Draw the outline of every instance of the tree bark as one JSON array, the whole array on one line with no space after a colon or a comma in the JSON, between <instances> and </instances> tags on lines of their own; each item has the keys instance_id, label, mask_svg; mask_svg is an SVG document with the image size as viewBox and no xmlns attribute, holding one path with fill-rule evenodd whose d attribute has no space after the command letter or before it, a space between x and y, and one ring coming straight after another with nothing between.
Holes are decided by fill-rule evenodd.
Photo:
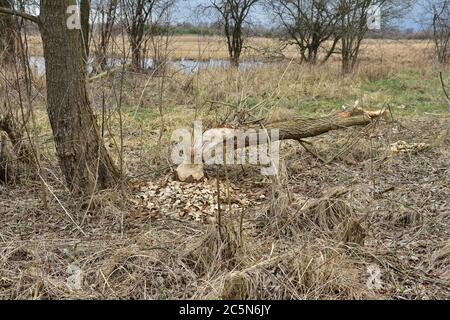
<instances>
[{"instance_id":1,"label":"tree bark","mask_svg":"<svg viewBox=\"0 0 450 320\"><path fill-rule=\"evenodd\" d=\"M263 127L267 130L279 130L278 141L287 140L295 140L299 141L308 138L319 136L328 132L345 128L356 126L362 126L370 124L373 120L383 115L383 111L366 111L358 107L351 108L352 109L317 118L295 117L289 119L268 123ZM252 146L247 139L245 146L246 148ZM237 142L233 134L230 135L233 136L235 148L237 148ZM255 127L252 129L260 129L260 127Z\"/></svg>"},{"instance_id":2,"label":"tree bark","mask_svg":"<svg viewBox=\"0 0 450 320\"><path fill-rule=\"evenodd\" d=\"M80 30L68 30L67 25L67 18L66 11L68 6L75 5L76 0L41 0L40 30L43 42L46 70L47 92L47 109L54 136L57 154L63 174L70 189L77 194L86 194L96 190L109 188L114 186L119 176L118 171L106 149L99 133L99 127L91 107L86 87L86 73L83 61L83 48Z\"/></svg>"},{"instance_id":3,"label":"tree bark","mask_svg":"<svg viewBox=\"0 0 450 320\"><path fill-rule=\"evenodd\" d=\"M132 65L135 71L141 70L143 66L142 60L141 49L141 45L132 40L131 42L132 58Z\"/></svg>"},{"instance_id":4,"label":"tree bark","mask_svg":"<svg viewBox=\"0 0 450 320\"><path fill-rule=\"evenodd\" d=\"M346 111L324 117L316 118L304 118L300 117L295 119L282 121L269 124L265 127L269 130L274 129L279 129L279 140L300 140L321 135L330 131L356 126L361 126L370 124L373 119L380 116L382 112L368 112L361 109L356 109L352 111Z\"/></svg>"}]
</instances>

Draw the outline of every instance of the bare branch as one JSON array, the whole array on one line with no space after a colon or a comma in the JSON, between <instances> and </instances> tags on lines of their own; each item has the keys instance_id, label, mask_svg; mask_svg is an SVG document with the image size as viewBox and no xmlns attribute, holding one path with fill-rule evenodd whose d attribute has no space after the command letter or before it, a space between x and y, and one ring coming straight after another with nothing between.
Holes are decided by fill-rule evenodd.
<instances>
[{"instance_id":1,"label":"bare branch","mask_svg":"<svg viewBox=\"0 0 450 320\"><path fill-rule=\"evenodd\" d=\"M11 15L23 18L23 19L36 23L37 25L41 25L41 21L39 18L39 17L25 13L26 12L21 12L14 10L2 7L0 7L0 14L4 14Z\"/></svg>"}]
</instances>

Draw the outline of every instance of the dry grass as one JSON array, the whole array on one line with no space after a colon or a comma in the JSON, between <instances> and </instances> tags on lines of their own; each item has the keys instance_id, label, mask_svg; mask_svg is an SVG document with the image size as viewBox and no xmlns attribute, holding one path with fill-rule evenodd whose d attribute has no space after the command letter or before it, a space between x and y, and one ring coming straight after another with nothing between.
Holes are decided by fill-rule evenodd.
<instances>
[{"instance_id":1,"label":"dry grass","mask_svg":"<svg viewBox=\"0 0 450 320\"><path fill-rule=\"evenodd\" d=\"M225 40L221 37L209 36L196 36L175 36L170 38L170 45L168 49L170 54L171 59L192 59L196 60L223 59L228 59L228 53ZM117 37L112 40L111 55L121 57L125 53L126 57L130 49L128 39L123 43L121 38ZM29 40L30 52L31 55L39 56L43 56L43 50L41 40L39 36L30 36ZM269 39L251 38L248 44L251 47L257 48L267 46L273 42ZM244 57L248 59L256 54L250 49ZM96 50L94 44L92 44L92 50Z\"/></svg>"},{"instance_id":2,"label":"dry grass","mask_svg":"<svg viewBox=\"0 0 450 320\"><path fill-rule=\"evenodd\" d=\"M427 40L365 40L362 47L362 61L376 61L382 63L413 66L417 66L417 62L423 60L424 54L432 56L432 44ZM169 58L173 60L185 59L200 60L228 60L228 53L225 38L216 36L206 36L187 35L183 36L175 36L170 38L170 44L168 50ZM249 38L247 42L242 56L243 60L268 60L277 59L283 57L288 60L298 58L298 52L295 46L289 46L281 50L284 46L277 40L268 38ZM128 56L130 51L128 40L123 43L121 39L117 38L112 40L111 56L123 57L123 55ZM39 36L31 35L28 40L29 44L30 55L35 56L42 56L43 52L41 40ZM90 50L95 50L94 44Z\"/></svg>"},{"instance_id":3,"label":"dry grass","mask_svg":"<svg viewBox=\"0 0 450 320\"><path fill-rule=\"evenodd\" d=\"M448 240L450 183L448 143L414 155L402 154L386 158L383 151L389 144L385 137L389 133L394 140L430 141L448 120L440 121L423 118L414 120L403 119L397 124L380 124L373 134L380 137L376 144L374 177L370 175L370 157L361 157L359 162L351 164L342 159L325 166L298 146L286 146L283 152L286 163L286 180L280 190L289 190L292 197L283 204L267 202L244 213L244 223L242 236L236 219L225 219L220 233L215 225L151 214L146 209L133 202L123 201L123 195L108 192L96 198L96 207L87 213L88 218L82 226L85 235L81 235L56 201L52 199L49 210L43 210L36 187L31 181L13 188L1 187L1 204L0 297L4 299L18 298L35 299L111 298L130 299L218 299L222 298L245 299L353 299L372 298L425 299L448 298L450 291L448 274L449 262ZM337 132L314 141L322 155L343 144L348 133ZM231 172L232 182L247 186L249 195L258 192L272 194L271 185L259 184L253 175L238 178ZM86 214L81 201L73 199L62 189L56 193L69 211L79 223ZM370 290L366 285L369 276L367 267L377 265L383 274L381 290ZM82 271L82 287L78 290L69 289L67 283L69 265L79 266ZM283 207L289 214L275 218L269 209ZM262 212L272 219L278 218L278 225L261 223ZM287 219L292 233L278 232L277 228L283 229L282 219ZM417 212L422 219L399 219L399 212L414 218ZM367 145L369 139L365 136L359 144ZM131 190L124 198L133 198ZM374 191L371 186L373 178L376 182ZM52 185L58 184L47 176Z\"/></svg>"}]
</instances>

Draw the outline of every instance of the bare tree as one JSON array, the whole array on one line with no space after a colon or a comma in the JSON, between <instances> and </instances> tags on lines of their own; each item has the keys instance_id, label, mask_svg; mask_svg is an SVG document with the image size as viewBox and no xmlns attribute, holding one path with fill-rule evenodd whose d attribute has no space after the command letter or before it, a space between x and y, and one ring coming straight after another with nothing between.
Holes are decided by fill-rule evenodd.
<instances>
[{"instance_id":1,"label":"bare tree","mask_svg":"<svg viewBox=\"0 0 450 320\"><path fill-rule=\"evenodd\" d=\"M129 40L132 53L132 64L135 69L140 69L144 68L144 62L142 56L142 45L145 33L145 28L151 16L152 12L157 0L121 0L122 5L123 19L125 25Z\"/></svg>"},{"instance_id":2,"label":"bare tree","mask_svg":"<svg viewBox=\"0 0 450 320\"><path fill-rule=\"evenodd\" d=\"M341 39L341 51L342 73L346 74L351 72L354 68L357 62L362 41L364 38L368 30L367 23L368 25L368 11L371 5L372 6L374 1L370 0L340 0L339 3L338 10L340 14L340 21L338 34Z\"/></svg>"},{"instance_id":3,"label":"bare tree","mask_svg":"<svg viewBox=\"0 0 450 320\"><path fill-rule=\"evenodd\" d=\"M220 18L226 38L230 61L233 66L238 67L244 43L244 25L247 21L249 14L252 9L260 0L210 0L210 5L208 8L212 9L219 14Z\"/></svg>"},{"instance_id":4,"label":"bare tree","mask_svg":"<svg viewBox=\"0 0 450 320\"><path fill-rule=\"evenodd\" d=\"M437 60L441 66L448 65L450 58L450 50L449 46L450 36L450 4L448 0L443 0L441 1L436 1L432 4L433 20L432 24L433 28L433 38L435 46Z\"/></svg>"},{"instance_id":5,"label":"bare tree","mask_svg":"<svg viewBox=\"0 0 450 320\"><path fill-rule=\"evenodd\" d=\"M387 26L393 21L411 8L411 0L338 0L338 9L340 17L340 21L338 25L338 36L341 40L341 46L340 50L342 62L342 72L345 74L352 72L357 63L362 42L366 35L368 30L369 14L371 9L378 8L381 10L382 28Z\"/></svg>"},{"instance_id":6,"label":"bare tree","mask_svg":"<svg viewBox=\"0 0 450 320\"><path fill-rule=\"evenodd\" d=\"M170 25L171 19L171 13L169 10L165 10L165 12L159 18L157 22L152 26L152 30L150 32L149 38L152 51L154 73L161 75L165 74L166 70L167 62L169 58L169 47L172 34ZM146 41L145 45L146 49L148 45Z\"/></svg>"},{"instance_id":7,"label":"bare tree","mask_svg":"<svg viewBox=\"0 0 450 320\"><path fill-rule=\"evenodd\" d=\"M132 53L132 64L135 69L141 69L145 68L145 61L146 45L150 37L151 33L158 29L154 27L156 26L161 18L165 16L166 11L171 8L175 1L173 0L121 0L121 11L123 15L123 20L128 36Z\"/></svg>"},{"instance_id":8,"label":"bare tree","mask_svg":"<svg viewBox=\"0 0 450 320\"><path fill-rule=\"evenodd\" d=\"M336 9L336 1L322 0L268 0L268 9L273 13L285 31L287 37L290 41L288 42L296 45L300 54L302 60L312 64L316 63L318 59L320 48L324 49L325 54L321 62L325 62L332 55L339 40L339 36L336 32L336 28L339 21L339 13ZM328 48L322 48L326 42L331 40L331 44Z\"/></svg>"},{"instance_id":9,"label":"bare tree","mask_svg":"<svg viewBox=\"0 0 450 320\"><path fill-rule=\"evenodd\" d=\"M118 6L118 0L98 0L92 2L92 8L95 13L93 16L93 22L95 26L94 31L98 36L99 40L98 43L94 41L95 51L96 64L100 67L101 70L106 70L108 65L107 61L108 55L108 51L110 46L110 42L113 34L114 26L116 22Z\"/></svg>"},{"instance_id":10,"label":"bare tree","mask_svg":"<svg viewBox=\"0 0 450 320\"><path fill-rule=\"evenodd\" d=\"M431 25L433 33L433 39L435 50L437 65L442 92L447 103L449 112L450 112L450 98L443 74L450 61L450 47L449 49L450 41L450 0L430 0L425 5L425 13L432 13L432 18Z\"/></svg>"}]
</instances>

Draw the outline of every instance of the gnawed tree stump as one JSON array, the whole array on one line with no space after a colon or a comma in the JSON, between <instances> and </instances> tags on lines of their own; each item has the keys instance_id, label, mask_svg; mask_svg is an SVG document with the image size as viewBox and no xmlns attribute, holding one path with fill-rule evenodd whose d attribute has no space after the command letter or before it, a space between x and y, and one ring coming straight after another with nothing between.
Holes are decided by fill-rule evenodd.
<instances>
[{"instance_id":1,"label":"gnawed tree stump","mask_svg":"<svg viewBox=\"0 0 450 320\"><path fill-rule=\"evenodd\" d=\"M176 177L180 182L189 182L187 183L198 182L204 180L205 176L203 168L203 165L195 164L180 164L175 171Z\"/></svg>"},{"instance_id":2,"label":"gnawed tree stump","mask_svg":"<svg viewBox=\"0 0 450 320\"><path fill-rule=\"evenodd\" d=\"M331 131L357 126L363 126L371 124L373 120L384 115L384 111L368 111L358 108L358 101L354 107L341 112L322 117L315 118L297 117L292 117L291 119L281 120L263 125L267 131L276 129L279 131L278 140L272 140L271 142L286 140L294 140L301 141L302 139L314 137L324 134ZM203 165L199 164L193 165L181 164L176 171L176 176L179 181L197 182L204 179L203 169ZM228 129L217 129L217 135L224 135L224 140L217 144L230 145L234 144L235 150L239 147L234 133L238 130ZM250 147L254 146L250 140L245 140L245 147ZM254 126L253 129L261 129ZM209 148L214 149L214 146Z\"/></svg>"},{"instance_id":3,"label":"gnawed tree stump","mask_svg":"<svg viewBox=\"0 0 450 320\"><path fill-rule=\"evenodd\" d=\"M5 105L4 110L0 107L0 131L4 131L8 136L10 140L14 143L19 141L20 139L21 141L21 135L14 120L14 118L11 112L5 111L3 111L7 109Z\"/></svg>"},{"instance_id":4,"label":"gnawed tree stump","mask_svg":"<svg viewBox=\"0 0 450 320\"><path fill-rule=\"evenodd\" d=\"M11 111L8 111L6 105L5 105L3 109L0 106L0 131L4 131L8 136L14 147L15 155L20 158L22 163L31 164L33 157L34 152L32 145L28 143L28 139L25 139L22 129L18 129L24 125L19 124Z\"/></svg>"},{"instance_id":5,"label":"gnawed tree stump","mask_svg":"<svg viewBox=\"0 0 450 320\"><path fill-rule=\"evenodd\" d=\"M17 128L19 127L11 111L7 111L6 103L2 109L0 106L0 183L15 183L19 177L19 172L21 167L19 164L19 159L23 164L31 158L32 151L30 145L25 143L21 131Z\"/></svg>"},{"instance_id":6,"label":"gnawed tree stump","mask_svg":"<svg viewBox=\"0 0 450 320\"><path fill-rule=\"evenodd\" d=\"M10 139L8 135L5 131L0 131L0 183L12 183L16 180L17 176L17 157L15 153L13 144Z\"/></svg>"}]
</instances>

